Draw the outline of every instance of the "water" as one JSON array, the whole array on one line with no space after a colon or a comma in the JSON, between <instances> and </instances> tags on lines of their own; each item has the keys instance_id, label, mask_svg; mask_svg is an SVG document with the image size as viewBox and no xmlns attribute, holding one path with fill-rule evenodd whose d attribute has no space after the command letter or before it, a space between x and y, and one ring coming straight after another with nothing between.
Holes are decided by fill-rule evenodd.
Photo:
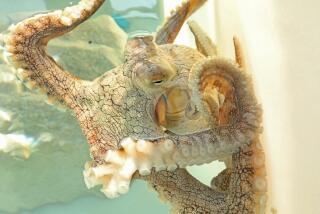
<instances>
[{"instance_id":1,"label":"water","mask_svg":"<svg viewBox=\"0 0 320 214\"><path fill-rule=\"evenodd\" d=\"M5 64L5 59L0 57L0 147L3 151L0 155L0 213L43 214L59 213L70 214L129 213L151 213L158 214L169 213L169 207L158 200L155 192L148 190L145 183L137 180L131 187L129 193L117 199L109 200L98 189L88 190L84 183L82 173L84 163L90 159L88 146L77 122L68 110L47 104L44 96L35 91L30 90L16 78L10 67ZM67 70L85 79L91 80L117 65L121 64L123 47L128 37L138 31L153 32L163 19L163 1L147 0L109 0L91 19L69 34L50 42L49 49L50 54ZM15 1L0 0L0 31L4 33L8 26L40 12L62 8L75 2L66 1L42 0ZM203 169L193 169L194 174L198 174L204 183L209 183L210 179L205 174ZM14 148L8 147L10 141Z\"/></svg>"}]
</instances>

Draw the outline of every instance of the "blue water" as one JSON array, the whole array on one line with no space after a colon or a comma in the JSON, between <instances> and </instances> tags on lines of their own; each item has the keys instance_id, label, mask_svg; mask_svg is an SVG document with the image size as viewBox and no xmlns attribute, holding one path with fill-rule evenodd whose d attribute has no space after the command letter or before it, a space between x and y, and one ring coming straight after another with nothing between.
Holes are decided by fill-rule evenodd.
<instances>
[{"instance_id":1,"label":"blue water","mask_svg":"<svg viewBox=\"0 0 320 214\"><path fill-rule=\"evenodd\" d=\"M67 203L58 203L47 205L33 209L32 211L24 211L20 214L57 214L61 213L66 214L98 214L102 213L115 214L125 214L129 213L136 214L147 214L151 213L158 214L162 214L169 213L169 207L162 203L158 200L155 192L148 190L145 183L141 181L136 181L131 187L130 191L126 194L117 199L110 200L103 196L90 196L82 197Z\"/></svg>"}]
</instances>

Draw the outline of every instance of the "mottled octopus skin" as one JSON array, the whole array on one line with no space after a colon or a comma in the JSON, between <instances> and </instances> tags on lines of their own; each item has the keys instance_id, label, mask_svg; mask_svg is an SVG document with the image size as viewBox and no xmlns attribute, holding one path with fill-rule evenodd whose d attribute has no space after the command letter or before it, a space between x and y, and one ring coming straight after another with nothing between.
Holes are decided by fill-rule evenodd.
<instances>
[{"instance_id":1,"label":"mottled octopus skin","mask_svg":"<svg viewBox=\"0 0 320 214\"><path fill-rule=\"evenodd\" d=\"M142 177L136 174L136 176L146 180L159 194L160 199L167 201L172 205L172 213L204 214L211 213L223 214L226 213L264 213L264 205L266 202L265 192L267 187L264 178L265 176L264 163L258 164L254 162L257 156L262 158L263 154L259 141L257 139L252 141L251 145L243 149L240 149L232 155L232 160L233 164L229 180L229 185L228 189L224 191L206 186L201 183L190 175L185 169L179 169L173 172L166 171L154 172L147 176Z\"/></svg>"},{"instance_id":2,"label":"mottled octopus skin","mask_svg":"<svg viewBox=\"0 0 320 214\"><path fill-rule=\"evenodd\" d=\"M264 213L265 181L263 151L256 148L258 144L257 136L260 130L261 112L254 95L250 78L235 62L215 56L216 51L214 46L196 26L190 26L196 38L198 51L184 46L168 44L173 42L184 21L203 4L204 0L191 0L186 2L173 13L159 30L154 39L150 36L138 36L128 41L125 53L125 63L91 82L82 80L65 71L47 54L45 49L49 40L69 32L92 15L102 4L105 0L83 0L77 5L46 14L41 14L23 21L12 27L6 42L6 49L10 56L10 61L17 69L17 75L30 87L37 86L48 95L49 99L55 99L73 110L88 140L93 161L92 166L109 165L105 158L108 151L123 152L121 142L128 137L137 140L147 140L156 145L173 141L175 151L197 151L197 154L204 154L206 159L214 160L232 156L231 173L225 173L219 178L225 181L221 187L207 187L197 181L183 169L178 169L172 172L166 171L153 172L147 176L142 176L136 173L135 177L147 180L172 206L175 213ZM204 125L202 120L198 128L191 131L187 129L179 135L165 129L159 125L154 113L159 99L169 89L178 85L190 90L190 100L197 108L200 114L209 123ZM219 99L213 97L211 103L203 96L207 87L204 82L213 77L228 80L227 85L231 87L232 99L224 101L222 91L215 92ZM221 113L230 112L230 117L221 123ZM192 164L194 156L187 156L184 165ZM215 153L206 152L206 148L213 148ZM230 109L222 110L229 101ZM219 186L219 182L212 182Z\"/></svg>"}]
</instances>

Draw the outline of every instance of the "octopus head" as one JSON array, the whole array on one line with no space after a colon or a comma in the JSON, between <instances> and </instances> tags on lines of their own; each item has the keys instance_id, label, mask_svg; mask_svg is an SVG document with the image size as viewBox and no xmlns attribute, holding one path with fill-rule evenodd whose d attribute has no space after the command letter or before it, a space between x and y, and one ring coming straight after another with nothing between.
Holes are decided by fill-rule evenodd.
<instances>
[{"instance_id":1,"label":"octopus head","mask_svg":"<svg viewBox=\"0 0 320 214\"><path fill-rule=\"evenodd\" d=\"M189 132L193 133L208 128L208 123L203 117L199 117L199 113L195 106L191 101L191 91L188 84L188 75L183 74L179 71L174 63L174 60L161 48L155 44L153 36L149 35L138 35L140 36L135 36L128 40L125 52L125 62L128 67L127 71L129 71L126 75L130 77L134 85L146 95L152 102L153 107L151 111L152 118L161 126L163 130L167 130L176 134L189 134ZM194 122L201 125L194 126Z\"/></svg>"},{"instance_id":2,"label":"octopus head","mask_svg":"<svg viewBox=\"0 0 320 214\"><path fill-rule=\"evenodd\" d=\"M128 40L126 47L125 58L130 67L131 77L133 82L135 86L143 91L148 95L154 96L161 93L173 84L172 81L177 74L177 70L174 64L170 62L170 58L163 53L161 51L154 42L153 36L149 35L145 35L143 36L136 36Z\"/></svg>"}]
</instances>

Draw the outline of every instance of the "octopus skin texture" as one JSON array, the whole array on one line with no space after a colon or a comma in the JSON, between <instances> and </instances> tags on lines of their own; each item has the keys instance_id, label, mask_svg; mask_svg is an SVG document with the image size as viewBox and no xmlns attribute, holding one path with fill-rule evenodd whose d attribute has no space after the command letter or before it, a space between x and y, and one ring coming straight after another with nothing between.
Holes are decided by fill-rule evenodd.
<instances>
[{"instance_id":1,"label":"octopus skin texture","mask_svg":"<svg viewBox=\"0 0 320 214\"><path fill-rule=\"evenodd\" d=\"M37 87L46 94L51 102L58 102L73 110L88 141L92 160L86 163L84 173L87 186L103 185L102 190L108 198L114 198L128 191L132 179L141 179L146 181L159 193L159 197L171 204L173 213L264 213L266 200L266 178L263 152L259 139L261 128L261 111L254 94L252 80L246 72L239 41L234 39L236 60L226 59L218 55L216 46L195 22L188 22L189 26L195 37L197 50L185 46L172 44L184 22L207 1L203 0L190 0L177 7L154 35L137 35L129 39L124 52L125 56L123 64L107 72L93 81L82 80L64 70L46 52L47 43L52 39L71 31L97 11L105 0L81 0L78 4L45 14L40 14L22 21L9 29L10 33L6 39L6 48L8 59L16 69L16 74L29 88ZM189 165L208 163L215 160L225 161L227 168L212 180L211 187L205 186L190 175L184 168Z\"/></svg>"}]
</instances>

